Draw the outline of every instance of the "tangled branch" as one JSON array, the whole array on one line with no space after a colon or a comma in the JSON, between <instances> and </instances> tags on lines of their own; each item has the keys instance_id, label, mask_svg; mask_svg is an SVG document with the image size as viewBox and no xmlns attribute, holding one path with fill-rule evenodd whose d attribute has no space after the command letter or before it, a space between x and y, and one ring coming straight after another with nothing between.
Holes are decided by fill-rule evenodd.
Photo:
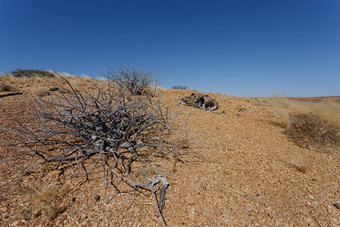
<instances>
[{"instance_id":1,"label":"tangled branch","mask_svg":"<svg viewBox=\"0 0 340 227\"><path fill-rule=\"evenodd\" d=\"M154 196L157 203L157 207L163 222L166 226L162 213L164 205L166 189L169 185L166 178L156 170L153 178L144 170L144 177L139 176L134 167L148 166L157 169L154 160L158 158L176 158L179 152L178 145L179 141L174 125L179 116L178 112L164 106L159 99L146 95L128 96L123 92L119 84L111 81L104 87L98 87L95 93L85 92L76 92L68 81L64 79L69 84L69 89L64 88L58 89L63 91L47 97L34 98L31 104L32 116L30 120L25 119L21 120L17 119L18 127L10 129L6 128L0 128L18 136L21 145L25 147L20 150L21 155L27 155L36 158L38 164L55 163L60 168L67 168L74 165L85 174L87 181L93 167L89 164L94 163L100 166L106 183L114 184L118 181L123 182L135 189L141 188L150 191ZM162 182L161 186L155 187Z\"/></svg>"}]
</instances>

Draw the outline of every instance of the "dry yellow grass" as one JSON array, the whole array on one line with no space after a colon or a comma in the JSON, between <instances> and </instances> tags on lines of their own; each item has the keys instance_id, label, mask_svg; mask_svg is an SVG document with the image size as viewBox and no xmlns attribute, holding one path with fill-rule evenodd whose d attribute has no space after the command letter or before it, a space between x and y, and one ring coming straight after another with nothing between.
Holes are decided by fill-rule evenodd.
<instances>
[{"instance_id":1,"label":"dry yellow grass","mask_svg":"<svg viewBox=\"0 0 340 227\"><path fill-rule=\"evenodd\" d=\"M31 184L28 185L18 184L16 188L17 194L23 202L23 206L19 208L17 216L21 217L25 216L25 219L40 218L42 222L46 224L50 221L54 219L60 214L65 211L66 207L63 201L65 196L70 190L67 184L62 186L56 185L46 186Z\"/></svg>"},{"instance_id":2,"label":"dry yellow grass","mask_svg":"<svg viewBox=\"0 0 340 227\"><path fill-rule=\"evenodd\" d=\"M275 108L275 112L277 116L281 119L281 123L284 125L288 124L290 120L290 116L299 113L307 114L308 113L312 113L316 115L321 119L331 123L332 125L340 126L340 104L333 101L313 102L300 101L292 99L276 97L269 100L270 104Z\"/></svg>"}]
</instances>

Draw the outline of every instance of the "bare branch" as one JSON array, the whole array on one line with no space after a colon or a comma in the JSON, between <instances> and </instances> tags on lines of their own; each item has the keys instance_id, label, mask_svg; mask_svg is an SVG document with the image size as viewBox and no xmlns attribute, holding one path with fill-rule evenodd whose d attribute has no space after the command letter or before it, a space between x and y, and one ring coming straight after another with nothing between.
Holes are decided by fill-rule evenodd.
<instances>
[{"instance_id":1,"label":"bare branch","mask_svg":"<svg viewBox=\"0 0 340 227\"><path fill-rule=\"evenodd\" d=\"M21 156L29 154L32 158L32 162L41 164L54 163L64 170L70 167L75 168L86 177L85 181L89 179L92 170L100 167L105 183L114 185L117 179L136 190L144 189L152 193L155 198L157 209L164 225L167 225L162 214L165 201L165 194L169 185L165 176L156 174L150 179L145 172L146 184L138 174L136 168L142 169L146 166L159 171L153 161L157 158L167 157L171 158L180 156L179 142L184 139L179 137L184 131L178 130L174 126L179 117L180 113L166 106L159 100L145 92L153 81L147 72L133 69L122 68L119 74L111 73L112 79L107 86L97 88L96 93L84 92L77 92L68 80L59 75L68 84L68 89L64 87L59 90L64 92L56 92L47 97L33 98L30 107L32 111L28 119L17 119L18 127L12 128L0 128L12 134L26 149L20 148L16 151ZM20 163L22 159L7 159L0 162L10 162L16 160ZM13 142L10 147L14 148L18 144ZM115 185L116 191L121 191ZM160 169L163 173L166 169Z\"/></svg>"}]
</instances>

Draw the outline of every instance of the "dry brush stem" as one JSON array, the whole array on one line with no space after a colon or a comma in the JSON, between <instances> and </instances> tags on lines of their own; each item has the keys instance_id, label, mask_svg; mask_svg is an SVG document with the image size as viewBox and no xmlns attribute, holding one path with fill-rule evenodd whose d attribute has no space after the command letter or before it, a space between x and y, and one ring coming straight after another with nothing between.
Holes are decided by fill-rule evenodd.
<instances>
[{"instance_id":1,"label":"dry brush stem","mask_svg":"<svg viewBox=\"0 0 340 227\"><path fill-rule=\"evenodd\" d=\"M53 164L59 169L76 168L78 174L83 174L87 180L93 169L101 168L104 180L108 184L112 184L119 192L119 182L124 182L135 190L142 188L148 190L155 196L157 203L157 208L164 224L166 225L162 214L165 198L165 194L168 184L163 174L170 166L162 166L158 160L171 159L177 158L180 153L179 142L184 139L179 139L184 130L177 130L176 126L180 113L165 106L159 99L146 95L135 96L128 98L121 89L117 91L115 84L109 82L106 87L98 88L96 93L82 92L76 91L68 81L69 89L61 88L62 92L46 97L33 98L31 106L32 113L29 119L17 119L18 127L9 129L1 128L15 135L21 146L17 153L21 157L27 156L32 157L33 162L22 167L26 170L33 166L42 166L48 163ZM138 174L137 168L152 168L153 179L145 173L143 177ZM15 157L1 161L15 164ZM159 199L157 199L155 192L159 192ZM162 181L162 186L155 187ZM19 143L12 143L14 147Z\"/></svg>"},{"instance_id":2,"label":"dry brush stem","mask_svg":"<svg viewBox=\"0 0 340 227\"><path fill-rule=\"evenodd\" d=\"M151 88L152 85L157 86L157 81L152 73L149 72L144 69L137 69L134 67L127 67L121 66L120 70L118 71L109 70L108 73L110 81L111 80L118 85L117 87L120 92L123 93L129 92L132 95L153 95L155 91L152 91Z\"/></svg>"}]
</instances>

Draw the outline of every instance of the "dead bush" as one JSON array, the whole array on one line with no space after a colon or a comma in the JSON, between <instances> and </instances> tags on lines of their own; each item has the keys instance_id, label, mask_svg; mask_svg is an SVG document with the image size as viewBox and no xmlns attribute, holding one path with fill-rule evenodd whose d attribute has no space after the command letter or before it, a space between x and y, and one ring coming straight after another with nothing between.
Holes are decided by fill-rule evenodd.
<instances>
[{"instance_id":1,"label":"dead bush","mask_svg":"<svg viewBox=\"0 0 340 227\"><path fill-rule=\"evenodd\" d=\"M153 93L151 86L156 86L157 85L157 81L155 78L156 76L150 72L144 69L137 69L134 67L126 67L122 66L119 71L115 71L111 70L109 72L109 79L113 82L117 84L120 92L125 94L126 92L130 92L132 96L133 95L138 95L136 96L145 95L153 95L154 91Z\"/></svg>"},{"instance_id":2,"label":"dead bush","mask_svg":"<svg viewBox=\"0 0 340 227\"><path fill-rule=\"evenodd\" d=\"M15 154L18 158L12 157L1 161L5 163L10 162L27 170L41 166L52 165L53 168L65 172L70 168L76 177L84 176L86 181L94 170L101 170L105 183L112 185L119 193L122 188L130 187L137 191L146 190L154 196L159 214L163 221L162 211L165 200L165 194L169 185L164 174L170 167L170 160L177 160L181 154L181 136L185 130L176 122L181 113L170 107L164 106L159 99L146 95L128 97L125 87L133 84L117 83L111 81L104 87L97 87L96 92L77 91L68 80L64 79L68 83L68 88L60 87L59 90L67 90L67 92L59 92L53 93L49 96L35 97L31 103L32 114L26 119L16 119L19 127L9 128L0 128L15 135L18 141L4 146L15 148ZM136 87L128 87L138 94L143 93L148 83L142 83L142 87L138 82ZM22 157L31 157L32 163L23 163ZM140 76L145 75L137 73L137 82ZM18 142L21 146L17 146Z\"/></svg>"},{"instance_id":3,"label":"dead bush","mask_svg":"<svg viewBox=\"0 0 340 227\"><path fill-rule=\"evenodd\" d=\"M312 113L301 113L290 116L290 121L285 131L289 138L301 147L319 149L333 149L339 148L340 138L339 132L340 132L339 127L334 125L329 122L322 119L316 115Z\"/></svg>"}]
</instances>

